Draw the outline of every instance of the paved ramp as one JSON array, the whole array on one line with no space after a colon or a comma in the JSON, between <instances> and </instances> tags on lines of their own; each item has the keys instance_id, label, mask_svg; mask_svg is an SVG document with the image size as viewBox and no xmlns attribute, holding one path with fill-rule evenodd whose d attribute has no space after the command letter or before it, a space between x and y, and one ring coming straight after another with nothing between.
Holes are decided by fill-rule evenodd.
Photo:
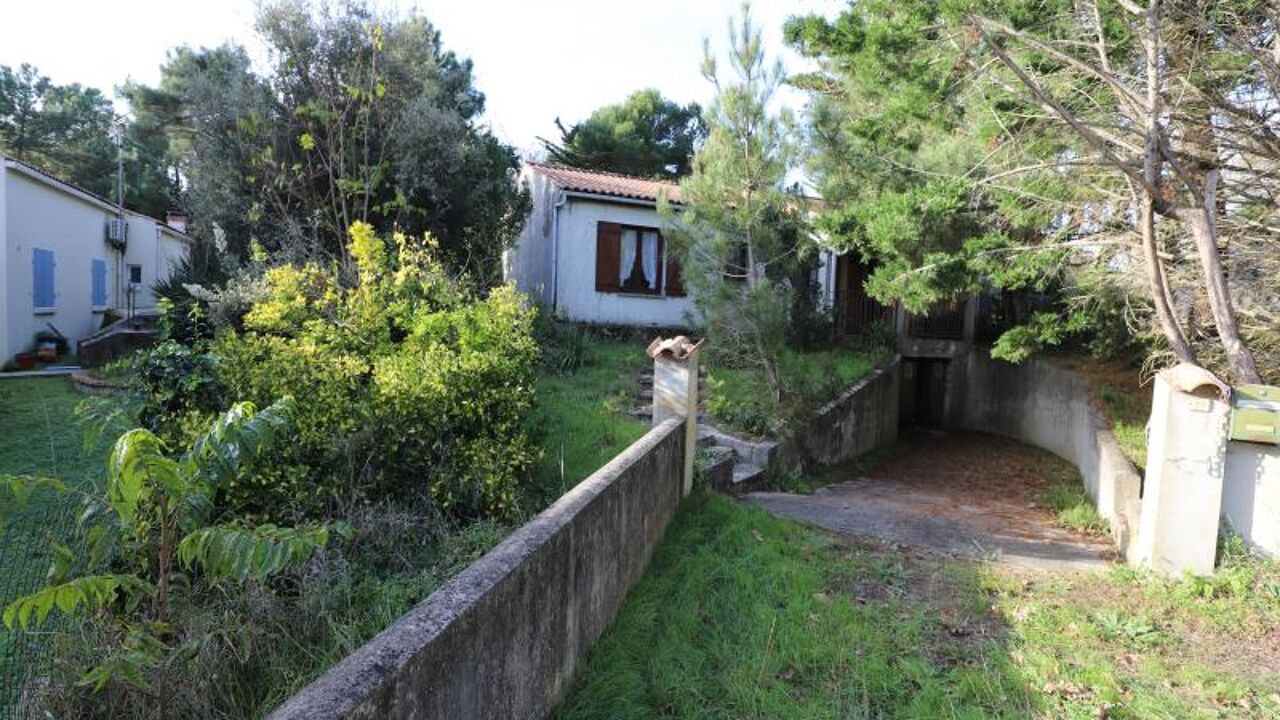
<instances>
[{"instance_id":1,"label":"paved ramp","mask_svg":"<svg viewBox=\"0 0 1280 720\"><path fill-rule=\"evenodd\" d=\"M814 524L845 535L874 538L949 554L985 558L1013 567L1046 570L1083 570L1104 568L1115 551L1108 537L1076 533L1056 526L1054 513L1043 504L1046 491L1055 483L1071 479L1075 469L1054 455L1005 438L978 433L917 433L907 438L901 452L863 475L849 476L808 495L766 492L745 495L743 501L760 505L776 515Z\"/></svg>"}]
</instances>

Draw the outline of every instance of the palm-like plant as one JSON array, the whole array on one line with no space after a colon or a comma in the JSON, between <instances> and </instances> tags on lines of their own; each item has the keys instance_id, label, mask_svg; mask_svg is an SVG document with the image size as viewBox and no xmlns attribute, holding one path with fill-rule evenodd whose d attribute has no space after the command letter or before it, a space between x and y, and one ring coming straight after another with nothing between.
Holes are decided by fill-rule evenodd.
<instances>
[{"instance_id":1,"label":"palm-like plant","mask_svg":"<svg viewBox=\"0 0 1280 720\"><path fill-rule=\"evenodd\" d=\"M99 688L112 678L141 682L141 668L157 663L166 645L152 629L163 627L171 602L171 584L176 562L185 570L213 581L263 579L286 569L300 566L327 543L333 525L311 524L292 528L211 522L214 496L291 424L294 402L287 397L258 412L251 403L239 403L226 412L180 457L172 457L164 443L147 429L132 429L119 437L109 458L107 484L101 497L89 496L82 514L88 550L85 566L97 569L117 541L125 552L119 554L135 571L67 577L73 554L61 547L46 587L10 603L2 615L5 626L26 628L44 623L55 609L66 615L115 607L120 599L129 633L120 648L84 678ZM66 490L56 481L9 477L0 482L0 489L15 498L24 498L36 489Z\"/></svg>"}]
</instances>

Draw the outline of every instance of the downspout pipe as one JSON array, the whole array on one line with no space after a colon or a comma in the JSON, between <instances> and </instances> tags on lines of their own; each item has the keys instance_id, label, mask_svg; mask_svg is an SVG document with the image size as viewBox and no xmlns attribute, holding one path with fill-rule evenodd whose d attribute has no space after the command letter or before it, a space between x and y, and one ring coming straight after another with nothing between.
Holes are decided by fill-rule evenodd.
<instances>
[{"instance_id":1,"label":"downspout pipe","mask_svg":"<svg viewBox=\"0 0 1280 720\"><path fill-rule=\"evenodd\" d=\"M557 189L556 200L552 208L553 219L552 236L552 285L551 314L554 318L558 308L559 225L559 210L567 201L567 197L562 189Z\"/></svg>"}]
</instances>

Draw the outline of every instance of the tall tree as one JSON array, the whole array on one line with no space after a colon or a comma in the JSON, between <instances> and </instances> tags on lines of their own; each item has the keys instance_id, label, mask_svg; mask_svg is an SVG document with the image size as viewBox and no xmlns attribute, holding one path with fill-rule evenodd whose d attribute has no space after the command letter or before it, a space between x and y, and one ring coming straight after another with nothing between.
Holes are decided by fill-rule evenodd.
<instances>
[{"instance_id":1,"label":"tall tree","mask_svg":"<svg viewBox=\"0 0 1280 720\"><path fill-rule=\"evenodd\" d=\"M15 71L0 65L0 149L5 153L100 194L111 193L115 170L115 151L109 138L114 115L110 101L97 90L76 84L56 85L31 65L24 64Z\"/></svg>"},{"instance_id":2,"label":"tall tree","mask_svg":"<svg viewBox=\"0 0 1280 720\"><path fill-rule=\"evenodd\" d=\"M474 86L470 62L443 48L439 32L422 16L380 13L364 2L327 3L302 0L277 0L260 6L257 28L271 59L270 72L255 76L243 50L232 46L209 50L179 50L170 57L159 88L132 88L136 111L169 128L171 161L179 170L198 223L217 222L241 249L253 238L287 258L328 257L348 261L347 227L360 220L386 231L398 228L417 238L430 231L449 267L483 285L497 280L502 251L518 233L528 209L528 196L517 183L517 154L478 123L485 99Z\"/></svg>"},{"instance_id":3,"label":"tall tree","mask_svg":"<svg viewBox=\"0 0 1280 720\"><path fill-rule=\"evenodd\" d=\"M1237 305L1244 300L1252 317L1267 316L1245 257L1260 258L1259 247L1276 242L1265 228L1243 229L1274 213L1270 117L1276 96L1267 76L1273 23L1255 2L1206 4L1094 0L1029 2L867 0L852 5L836 19L804 18L789 23L791 42L820 61L823 71L801 79L817 96L809 119L817 172L830 199L843 200L824 220L838 238L886 261L868 287L883 298L925 304L948 292L974 289L987 281L1007 288L1066 289L1060 316L1040 312L1010 336L1034 346L1086 325L1098 298L1114 291L1141 299L1170 352L1181 360L1215 363L1216 356L1236 380L1252 383L1260 376L1238 319ZM881 108L875 101L886 94L898 99ZM895 118L885 107L906 109Z\"/></svg>"},{"instance_id":4,"label":"tall tree","mask_svg":"<svg viewBox=\"0 0 1280 720\"><path fill-rule=\"evenodd\" d=\"M682 253L684 266L708 332L722 351L739 351L744 358L761 366L775 400L781 400L784 391L779 364L786 347L789 313L794 299L788 272L808 244L804 240L802 199L785 191L785 178L795 156L784 119L771 111L770 103L783 78L781 64L766 61L760 30L752 23L749 10L745 5L739 22L729 22L731 78L721 78L708 44L702 73L715 87L716 95L704 116L709 135L694 157L693 172L680 183L683 208L678 214L666 211L674 227L673 236Z\"/></svg>"},{"instance_id":5,"label":"tall tree","mask_svg":"<svg viewBox=\"0 0 1280 720\"><path fill-rule=\"evenodd\" d=\"M640 176L675 179L689 174L694 150L706 135L700 107L695 103L682 105L663 97L656 88L633 92L624 102L599 108L587 119L566 129L558 117L556 122L561 134L559 141L541 140L551 161L575 167L609 171Z\"/></svg>"},{"instance_id":6,"label":"tall tree","mask_svg":"<svg viewBox=\"0 0 1280 720\"><path fill-rule=\"evenodd\" d=\"M222 229L232 250L243 254L252 238L270 238L271 229L260 206L261 195L249 166L270 124L274 109L269 87L252 72L250 59L242 47L228 44L215 48L178 48L170 52L166 63L162 66L160 84L153 88L133 83L125 85L122 92L130 104L139 133L164 147L163 163L165 175L181 179L179 196L181 207L191 213L196 229L205 237L212 237L214 228Z\"/></svg>"},{"instance_id":7,"label":"tall tree","mask_svg":"<svg viewBox=\"0 0 1280 720\"><path fill-rule=\"evenodd\" d=\"M117 121L112 103L100 91L77 84L56 85L32 66L24 64L16 70L0 65L0 151L36 166L62 179L114 200L116 195L118 149L112 141L113 126ZM126 123L123 152L126 205L135 210L160 217L175 206L175 180L163 172L163 144L152 143L134 123Z\"/></svg>"}]
</instances>

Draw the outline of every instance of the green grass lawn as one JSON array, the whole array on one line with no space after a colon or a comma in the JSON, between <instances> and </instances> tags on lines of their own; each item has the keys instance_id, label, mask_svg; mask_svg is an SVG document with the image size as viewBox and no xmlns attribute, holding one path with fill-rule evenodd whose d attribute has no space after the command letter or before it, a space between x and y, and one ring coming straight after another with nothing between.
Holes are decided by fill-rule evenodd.
<instances>
[{"instance_id":1,"label":"green grass lawn","mask_svg":"<svg viewBox=\"0 0 1280 720\"><path fill-rule=\"evenodd\" d=\"M1280 718L1280 574L1275 565L1237 557L1216 580L1175 582L1120 568L1110 572L1068 577L1017 575L902 549L857 544L716 496L695 493L683 506L641 583L633 590L615 624L594 649L557 716L562 720L645 718L1255 718Z\"/></svg>"},{"instance_id":2,"label":"green grass lawn","mask_svg":"<svg viewBox=\"0 0 1280 720\"><path fill-rule=\"evenodd\" d=\"M530 420L541 447L541 455L534 469L534 490L544 504L554 499L586 477L647 432L649 426L630 415L639 386L638 375L649 362L643 341L593 337L586 347L582 366L569 373L545 371L539 376L537 404Z\"/></svg>"},{"instance_id":3,"label":"green grass lawn","mask_svg":"<svg viewBox=\"0 0 1280 720\"><path fill-rule=\"evenodd\" d=\"M0 379L0 475L33 475L57 478L76 490L104 477L107 446L102 442L86 453L82 428L75 420L74 409L85 396L77 393L68 377ZM51 559L51 542L69 542L74 533L76 497L39 494L17 515L11 518L0 539L0 607L41 587ZM27 660L21 657L18 637L0 626L0 718L11 701Z\"/></svg>"}]
</instances>

